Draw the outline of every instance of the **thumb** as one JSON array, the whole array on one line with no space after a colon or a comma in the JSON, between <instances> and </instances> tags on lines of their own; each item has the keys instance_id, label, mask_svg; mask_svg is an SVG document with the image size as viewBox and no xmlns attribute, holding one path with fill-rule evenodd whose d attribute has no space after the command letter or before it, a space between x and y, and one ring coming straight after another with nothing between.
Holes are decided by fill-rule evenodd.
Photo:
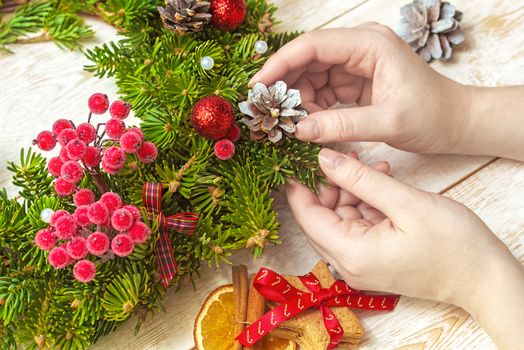
<instances>
[{"instance_id":1,"label":"thumb","mask_svg":"<svg viewBox=\"0 0 524 350\"><path fill-rule=\"evenodd\" d=\"M301 140L322 143L326 143L348 141L382 141L386 140L393 129L388 123L393 119L388 117L388 113L384 107L380 106L362 106L364 107L343 108L320 111L311 114L297 125L296 137Z\"/></svg>"},{"instance_id":2,"label":"thumb","mask_svg":"<svg viewBox=\"0 0 524 350\"><path fill-rule=\"evenodd\" d=\"M326 176L338 186L359 198L373 207L379 210L392 219L400 220L405 217L410 207L420 199L422 192L406 185L375 169L365 165L358 160L353 158L329 149L322 149L319 155L319 162L322 169Z\"/></svg>"}]
</instances>

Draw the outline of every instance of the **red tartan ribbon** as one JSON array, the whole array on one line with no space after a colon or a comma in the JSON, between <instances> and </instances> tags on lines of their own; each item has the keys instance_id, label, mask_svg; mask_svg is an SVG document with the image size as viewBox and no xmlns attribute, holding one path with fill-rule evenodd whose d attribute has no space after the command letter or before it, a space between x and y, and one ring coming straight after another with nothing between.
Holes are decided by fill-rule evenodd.
<instances>
[{"instance_id":1,"label":"red tartan ribbon","mask_svg":"<svg viewBox=\"0 0 524 350\"><path fill-rule=\"evenodd\" d=\"M366 294L351 288L345 282L338 280L328 288L322 288L318 279L312 272L298 278L312 293L303 292L291 285L284 277L269 269L261 268L257 274L253 283L257 291L269 301L279 302L280 305L268 312L258 320L254 322L235 338L244 346L252 346L281 323L294 317L304 311L314 307L318 308L322 315L325 327L330 338L330 342L327 349L333 349L339 344L344 334L343 329L330 307L347 307L358 309L385 311L394 309L400 297L396 295L388 295Z\"/></svg>"},{"instance_id":2,"label":"red tartan ribbon","mask_svg":"<svg viewBox=\"0 0 524 350\"><path fill-rule=\"evenodd\" d=\"M168 230L172 229L180 233L191 234L195 232L199 216L198 214L189 212L178 213L168 217L164 215L161 209L162 195L162 185L159 183L152 183L144 182L142 195L143 205L148 209L148 216L150 220L158 219L159 237L155 249L155 253L160 274L165 288L167 288L176 273L177 266L169 236Z\"/></svg>"}]
</instances>

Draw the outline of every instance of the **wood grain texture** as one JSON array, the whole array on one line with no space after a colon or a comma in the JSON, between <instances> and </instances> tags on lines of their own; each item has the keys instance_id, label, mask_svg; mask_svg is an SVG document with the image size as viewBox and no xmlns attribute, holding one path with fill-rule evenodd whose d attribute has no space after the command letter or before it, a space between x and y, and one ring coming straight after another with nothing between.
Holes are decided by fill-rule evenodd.
<instances>
[{"instance_id":1,"label":"wood grain texture","mask_svg":"<svg viewBox=\"0 0 524 350\"><path fill-rule=\"evenodd\" d=\"M87 62L82 53L61 51L52 44L39 44L13 47L17 55L0 55L0 184L13 192L5 166L6 161L18 158L19 147L27 147L38 131L49 127L56 117L82 118L85 114L87 96L96 91L103 91L114 96L117 91L111 79L98 80L81 69ZM446 75L465 83L484 85L518 84L524 81L524 35L522 29L524 6L516 1L469 2L465 0L455 0L456 5L465 11L464 25L468 40L450 64L433 63L433 67ZM384 314L360 313L367 334L362 349L494 349L489 338L466 313L452 306L403 297L396 312ZM524 256L524 208L521 204L524 198L524 166L508 161L498 160L450 190L447 194L473 208L523 262ZM193 346L192 335L194 317L206 295L219 284L230 283L230 270L227 266L219 269L205 267L195 293L188 284L178 292L168 291L164 302L167 314L158 314L143 325L139 336L133 337L134 321L130 321L113 334L101 340L93 349L189 349ZM394 27L398 18L398 9L406 0L326 0L315 2L304 0L278 0L278 19L282 21L277 30L313 29L323 26L351 26L367 20L376 20ZM392 164L395 177L415 186L432 191L441 191L465 178L492 159L483 157L425 156L398 151L378 143L345 144L346 149L358 150L364 161L388 159ZM307 272L319 258L307 243L290 212L283 194L277 193L275 207L280 214L282 245L268 248L263 259L253 261L247 251L234 255L233 262L247 264L251 273L264 265L283 273L300 274ZM96 40L86 43L88 47L115 38L114 29L99 22L90 21L97 32Z\"/></svg>"}]
</instances>

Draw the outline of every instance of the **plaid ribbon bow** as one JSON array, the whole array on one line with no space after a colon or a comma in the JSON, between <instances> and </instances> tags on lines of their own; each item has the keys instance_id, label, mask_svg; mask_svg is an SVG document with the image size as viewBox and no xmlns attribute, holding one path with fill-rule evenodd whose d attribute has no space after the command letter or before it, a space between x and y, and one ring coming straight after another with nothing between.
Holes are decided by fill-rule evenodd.
<instances>
[{"instance_id":1,"label":"plaid ribbon bow","mask_svg":"<svg viewBox=\"0 0 524 350\"><path fill-rule=\"evenodd\" d=\"M334 349L343 338L344 330L330 307L347 307L358 309L381 311L388 311L394 309L399 299L399 295L390 295L368 294L353 289L343 281L337 280L328 288L322 288L317 277L311 272L299 278L309 292L304 292L292 286L284 277L269 269L263 267L257 274L253 283L256 290L267 300L281 303L249 326L235 338L239 343L245 346L250 347L274 329L281 323L311 308L317 308L320 312L330 339L327 349Z\"/></svg>"},{"instance_id":2,"label":"plaid ribbon bow","mask_svg":"<svg viewBox=\"0 0 524 350\"><path fill-rule=\"evenodd\" d=\"M155 253L160 274L165 288L167 288L176 273L177 266L169 236L168 230L172 229L180 233L191 234L195 232L199 216L197 213L188 212L178 213L168 217L164 215L161 209L162 197L162 185L159 183L154 183L144 182L142 195L143 203L148 212L148 218L151 220L158 219L159 237L155 249Z\"/></svg>"}]
</instances>

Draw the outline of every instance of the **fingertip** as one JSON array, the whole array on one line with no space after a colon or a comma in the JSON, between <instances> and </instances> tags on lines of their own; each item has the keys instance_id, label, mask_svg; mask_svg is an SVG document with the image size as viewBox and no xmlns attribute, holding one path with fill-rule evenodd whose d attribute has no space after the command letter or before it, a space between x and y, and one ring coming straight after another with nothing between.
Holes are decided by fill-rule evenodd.
<instances>
[{"instance_id":1,"label":"fingertip","mask_svg":"<svg viewBox=\"0 0 524 350\"><path fill-rule=\"evenodd\" d=\"M385 174L389 174L391 168L389 162L385 161L381 161L374 163L370 166L372 167L380 172Z\"/></svg>"}]
</instances>

